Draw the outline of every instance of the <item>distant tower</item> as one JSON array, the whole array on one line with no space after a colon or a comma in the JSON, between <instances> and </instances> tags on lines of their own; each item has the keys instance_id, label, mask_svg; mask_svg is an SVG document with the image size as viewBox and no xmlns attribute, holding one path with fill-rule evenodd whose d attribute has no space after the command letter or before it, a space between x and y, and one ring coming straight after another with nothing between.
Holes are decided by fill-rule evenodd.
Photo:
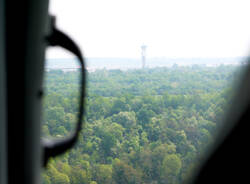
<instances>
[{"instance_id":1,"label":"distant tower","mask_svg":"<svg viewBox=\"0 0 250 184\"><path fill-rule=\"evenodd\" d=\"M141 48L142 64L142 68L145 68L146 60L146 48L147 46L146 45L142 45Z\"/></svg>"}]
</instances>

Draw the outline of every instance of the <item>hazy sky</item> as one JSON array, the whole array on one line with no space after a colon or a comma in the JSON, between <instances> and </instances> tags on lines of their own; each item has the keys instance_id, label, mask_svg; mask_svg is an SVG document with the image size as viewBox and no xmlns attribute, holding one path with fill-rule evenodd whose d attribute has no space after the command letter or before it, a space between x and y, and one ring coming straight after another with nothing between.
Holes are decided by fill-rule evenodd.
<instances>
[{"instance_id":1,"label":"hazy sky","mask_svg":"<svg viewBox=\"0 0 250 184\"><path fill-rule=\"evenodd\" d=\"M145 43L148 46L147 51L147 57L220 57L243 56L248 54L250 42L250 1L236 0L50 0L50 12L57 16L57 26L70 35L80 46L87 57L135 57L139 58L141 53L140 46ZM58 58L71 57L61 50L57 49L51 49L47 51L47 57L52 58Z\"/></svg>"}]
</instances>

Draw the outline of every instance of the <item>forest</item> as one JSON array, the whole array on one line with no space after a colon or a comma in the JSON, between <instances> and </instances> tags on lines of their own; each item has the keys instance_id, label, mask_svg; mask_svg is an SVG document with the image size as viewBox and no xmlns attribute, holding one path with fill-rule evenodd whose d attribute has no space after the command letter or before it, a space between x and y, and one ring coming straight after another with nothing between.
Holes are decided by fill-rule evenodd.
<instances>
[{"instance_id":1,"label":"forest","mask_svg":"<svg viewBox=\"0 0 250 184\"><path fill-rule=\"evenodd\" d=\"M187 183L196 171L201 159L205 156L206 148L215 142L215 135L221 124L224 113L229 105L233 90L233 83L239 75L240 66L222 65L215 67L208 67L199 65L187 66L175 66L171 67L137 69L124 71L120 70L108 70L104 69L88 73L85 122L85 126L79 137L79 141L75 147L60 157L50 160L46 170L42 174L43 184L174 184ZM43 136L49 138L60 138L68 135L75 126L76 115L78 110L79 72L64 72L59 69L46 72L45 88L46 94L43 105Z\"/></svg>"}]
</instances>

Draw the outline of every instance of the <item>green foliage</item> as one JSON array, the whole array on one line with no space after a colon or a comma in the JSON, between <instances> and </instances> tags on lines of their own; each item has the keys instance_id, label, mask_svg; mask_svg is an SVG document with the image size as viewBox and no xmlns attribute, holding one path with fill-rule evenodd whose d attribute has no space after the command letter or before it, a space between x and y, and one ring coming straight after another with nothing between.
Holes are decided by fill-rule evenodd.
<instances>
[{"instance_id":1,"label":"green foliage","mask_svg":"<svg viewBox=\"0 0 250 184\"><path fill-rule=\"evenodd\" d=\"M73 149L59 158L50 161L47 171L42 174L43 184L125 184L149 183L154 184L177 184L190 179L207 146L214 142L214 135L228 103L232 93L232 88L231 84L238 71L236 66L204 67L205 66L179 67L124 71L116 70L99 70L88 75L88 91L85 121L86 125L84 130L79 136L79 142ZM47 73L46 84L47 95L44 102L44 123L42 127L43 135L49 137L65 137L74 129L77 115L78 103L78 81L79 73L73 72L51 71Z\"/></svg>"},{"instance_id":2,"label":"green foliage","mask_svg":"<svg viewBox=\"0 0 250 184\"><path fill-rule=\"evenodd\" d=\"M141 183L140 177L141 179L141 177L139 172L135 170L135 169L124 162L119 160L120 159L116 159L113 164L113 176L112 176L115 183L124 184L137 184Z\"/></svg>"},{"instance_id":3,"label":"green foliage","mask_svg":"<svg viewBox=\"0 0 250 184\"><path fill-rule=\"evenodd\" d=\"M95 170L95 176L94 178L96 179L97 183L112 183L112 166L110 165L100 164L99 166L98 164Z\"/></svg>"},{"instance_id":4,"label":"green foliage","mask_svg":"<svg viewBox=\"0 0 250 184\"><path fill-rule=\"evenodd\" d=\"M52 166L50 166L48 170L48 175L46 179L46 181L50 181L49 180L48 176L50 176L50 179L51 183L56 184L69 184L70 182L69 177L67 175L60 172L54 167Z\"/></svg>"},{"instance_id":5,"label":"green foliage","mask_svg":"<svg viewBox=\"0 0 250 184\"><path fill-rule=\"evenodd\" d=\"M176 183L177 177L180 172L181 166L182 168L182 163L180 158L175 154L170 154L172 155L166 155L164 159L162 164L161 175L161 182L164 183Z\"/></svg>"},{"instance_id":6,"label":"green foliage","mask_svg":"<svg viewBox=\"0 0 250 184\"><path fill-rule=\"evenodd\" d=\"M42 177L42 184L51 184L51 181L49 176L45 174L43 174Z\"/></svg>"}]
</instances>

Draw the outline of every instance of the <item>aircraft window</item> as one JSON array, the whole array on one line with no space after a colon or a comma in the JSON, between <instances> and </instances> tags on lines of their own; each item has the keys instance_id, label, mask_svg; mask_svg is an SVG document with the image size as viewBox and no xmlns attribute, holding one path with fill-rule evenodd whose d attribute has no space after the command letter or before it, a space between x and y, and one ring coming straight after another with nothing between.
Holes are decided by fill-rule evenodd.
<instances>
[{"instance_id":1,"label":"aircraft window","mask_svg":"<svg viewBox=\"0 0 250 184\"><path fill-rule=\"evenodd\" d=\"M92 184L107 183L150 183L154 184L173 183L184 183L190 181L197 172L201 160L207 156L208 151L217 141L216 136L223 126L223 116L230 104L237 81L247 63L247 53L249 48L250 36L248 1L204 1L192 0L188 1L142 0L91 0L57 1L53 0L50 5L52 14L56 15L58 27L69 34L81 47L86 57L88 74L85 127L81 133L77 144L74 148L58 158L50 160L47 171L42 173L43 183L88 183ZM65 137L73 130L78 108L79 67L75 58L61 49L47 49L45 88L43 137Z\"/></svg>"}]
</instances>

